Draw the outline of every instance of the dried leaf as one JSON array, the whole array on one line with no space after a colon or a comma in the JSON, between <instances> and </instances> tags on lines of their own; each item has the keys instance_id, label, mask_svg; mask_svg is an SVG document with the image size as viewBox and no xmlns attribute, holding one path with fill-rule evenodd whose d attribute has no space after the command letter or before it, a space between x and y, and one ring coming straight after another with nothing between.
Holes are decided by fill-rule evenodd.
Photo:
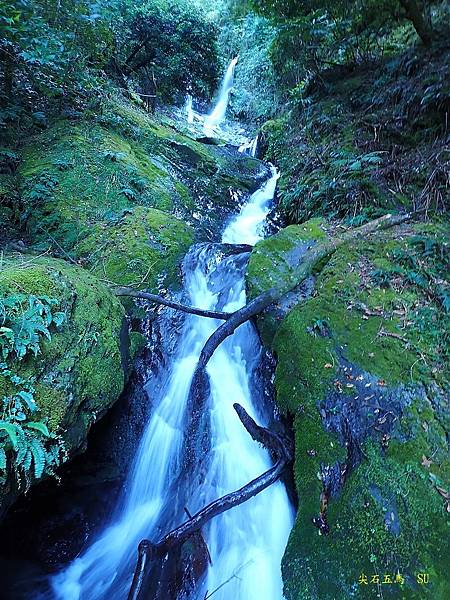
<instances>
[{"instance_id":1,"label":"dried leaf","mask_svg":"<svg viewBox=\"0 0 450 600\"><path fill-rule=\"evenodd\" d=\"M432 460L428 459L427 458L424 454L422 457L422 461L421 463L423 467L429 468L431 466L432 462Z\"/></svg>"}]
</instances>

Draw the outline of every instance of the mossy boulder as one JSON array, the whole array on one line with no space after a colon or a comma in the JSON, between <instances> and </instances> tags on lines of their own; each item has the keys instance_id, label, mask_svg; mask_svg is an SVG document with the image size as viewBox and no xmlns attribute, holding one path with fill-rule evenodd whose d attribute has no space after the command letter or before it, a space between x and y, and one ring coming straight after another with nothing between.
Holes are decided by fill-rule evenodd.
<instances>
[{"instance_id":1,"label":"mossy boulder","mask_svg":"<svg viewBox=\"0 0 450 600\"><path fill-rule=\"evenodd\" d=\"M75 122L61 120L39 135L23 149L18 175L25 208L23 216L30 238L36 248L50 247L64 258L66 253L77 259L77 245L95 230L108 226L110 232L126 213L137 207L157 209L173 215L206 234L222 226L224 218L235 209L236 195L253 191L267 174L267 169L260 161L249 158L241 159L239 155L226 149L207 146L184 136L172 128L157 122L131 104L117 99L102 116L86 114L84 119ZM97 254L101 258L101 245Z\"/></svg>"},{"instance_id":2,"label":"mossy boulder","mask_svg":"<svg viewBox=\"0 0 450 600\"><path fill-rule=\"evenodd\" d=\"M383 597L445 599L450 593L446 572L449 564L448 533L450 470L447 441L449 414L448 316L446 312L448 288L445 277L448 254L448 228L438 224L400 227L342 246L313 275L314 290L294 299L283 313L276 307L261 316L258 323L266 344L273 350L278 360L275 380L279 408L293 417L296 447L294 474L299 501L297 519L282 564L287 599L379 598L378 574ZM254 248L249 264L247 277L249 297L291 276L292 256L301 257L309 231L312 244L339 230L315 221L289 227ZM430 583L421 585L419 575L428 574ZM324 517L329 531L317 526Z\"/></svg>"},{"instance_id":3,"label":"mossy boulder","mask_svg":"<svg viewBox=\"0 0 450 600\"><path fill-rule=\"evenodd\" d=\"M11 365L15 373L24 379L34 378L35 398L39 410L37 417L45 421L50 431L62 436L68 457L85 445L88 430L108 409L118 398L123 389L129 364L127 329L124 325L124 309L116 297L96 278L83 269L63 261L46 257L32 258L21 254L2 258L2 267L0 273L0 296L5 297L16 293L44 296L58 300L58 309L65 314L65 320L59 328L51 330L51 340L42 339L40 353L35 357L31 355ZM21 491L16 481L11 479L0 491L0 515ZM8 382L0 377L0 397L8 393Z\"/></svg>"},{"instance_id":4,"label":"mossy boulder","mask_svg":"<svg viewBox=\"0 0 450 600\"><path fill-rule=\"evenodd\" d=\"M82 264L99 277L116 284L157 289L159 285L166 287L178 284L178 267L182 258L193 241L193 229L170 214L156 209L140 207L136 207L124 212L122 217L109 225L95 224L83 240L79 241L73 249Z\"/></svg>"}]
</instances>

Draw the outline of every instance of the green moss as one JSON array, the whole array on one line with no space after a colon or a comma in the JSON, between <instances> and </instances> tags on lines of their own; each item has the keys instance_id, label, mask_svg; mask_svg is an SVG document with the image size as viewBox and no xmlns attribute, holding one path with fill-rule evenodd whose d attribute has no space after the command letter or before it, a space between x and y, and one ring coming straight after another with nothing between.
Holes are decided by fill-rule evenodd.
<instances>
[{"instance_id":1,"label":"green moss","mask_svg":"<svg viewBox=\"0 0 450 600\"><path fill-rule=\"evenodd\" d=\"M322 219L316 218L302 224L289 226L274 235L259 242L253 250L248 264L246 277L247 289L250 298L254 298L263 291L269 289L277 284L280 279L290 281L292 267L300 258L291 253L302 242L311 242L311 246L316 241L324 239L326 235L325 225Z\"/></svg>"},{"instance_id":2,"label":"green moss","mask_svg":"<svg viewBox=\"0 0 450 600\"><path fill-rule=\"evenodd\" d=\"M443 312L429 297L424 289L408 281L404 275L395 275L386 288L378 284L374 273L380 269L396 273L403 256L411 260L417 255L420 263L438 278L440 271L432 256L423 256L415 245L417 234L444 240L446 230L439 225L389 231L340 247L316 274L315 289L312 297L295 305L285 317L267 327L270 314L257 321L264 339L274 351L278 361L275 381L278 405L283 412L294 416L295 448L294 476L299 498L299 510L283 562L285 593L288 600L348 598L377 598L378 586L361 587L357 582L361 573L393 576L398 571L407 578L404 586L385 585L382 589L384 597L403 598L446 598L450 592L445 573L449 558L446 540L448 529L445 502L438 488L445 494L450 488L449 463L446 437L449 415L445 408L445 383L448 372L441 362L443 339L414 324L425 307L438 317ZM321 536L311 520L319 514L322 485L318 475L322 466L345 460L346 452L334 435L325 430L319 406L330 392L335 392L339 363L343 358L375 377L381 386L398 386L396 394L404 395L406 406L402 416L391 435L384 454L374 441L367 442L362 463L351 475L340 495L330 501L327 516L331 532L328 536ZM289 227L254 247L246 278L251 297L270 287L290 281L292 266L288 259L303 238L292 239L297 228ZM418 572L430 573L431 581L428 587L417 587L415 579ZM385 525L393 512L397 533Z\"/></svg>"},{"instance_id":3,"label":"green moss","mask_svg":"<svg viewBox=\"0 0 450 600\"><path fill-rule=\"evenodd\" d=\"M135 284L156 289L160 285L173 285L177 280L179 261L193 240L193 232L187 224L201 219L219 228L227 211L234 209L235 197L230 193L230 189L250 191L263 171L259 160L242 158L227 150L199 143L156 121L137 108L119 99L114 99L101 117L87 115L76 124L60 120L24 148L19 177L26 212L25 217L28 233L37 252L50 249L65 259L72 259L87 267L100 278L119 284Z\"/></svg>"},{"instance_id":4,"label":"green moss","mask_svg":"<svg viewBox=\"0 0 450 600\"><path fill-rule=\"evenodd\" d=\"M25 201L31 210L27 228L36 241L47 242L55 241L69 252L77 241L82 238L93 224L101 222L112 223L123 211L137 203L168 210L173 206L171 191L173 186L167 172L146 154L140 146L100 127L89 124L72 126L63 121L40 136L36 145L26 148L20 172Z\"/></svg>"},{"instance_id":5,"label":"green moss","mask_svg":"<svg viewBox=\"0 0 450 600\"><path fill-rule=\"evenodd\" d=\"M52 386L53 381L48 384L39 382L36 387L36 396L39 409L39 414L46 421L50 431L57 432L60 428L63 422L67 412L67 398L64 389L57 389Z\"/></svg>"},{"instance_id":6,"label":"green moss","mask_svg":"<svg viewBox=\"0 0 450 600\"><path fill-rule=\"evenodd\" d=\"M66 320L59 330L52 332L52 339L43 342L40 355L29 357L14 367L22 378L35 377L36 401L53 431L64 432L69 451L75 449L84 441L87 429L119 396L124 384L124 376L119 345L119 336L124 313L119 301L96 279L84 270L60 260L45 258L5 258L0 276L0 294L5 294L17 292L47 296L58 299L61 309L66 315Z\"/></svg>"},{"instance_id":7,"label":"green moss","mask_svg":"<svg viewBox=\"0 0 450 600\"><path fill-rule=\"evenodd\" d=\"M172 286L177 283L179 263L193 241L193 230L182 221L165 212L154 209L138 207L112 226L95 225L84 240L75 246L74 251L86 267L100 278L119 285L132 285L138 288L146 288L157 290L158 286Z\"/></svg>"},{"instance_id":8,"label":"green moss","mask_svg":"<svg viewBox=\"0 0 450 600\"><path fill-rule=\"evenodd\" d=\"M335 368L326 368L325 366L336 364L332 340L310 333L309 329L313 326L315 320L305 320L305 316L301 308L296 308L284 319L277 332L273 344L273 348L278 358L278 364L276 372L277 402L283 411L289 411L295 414L299 406L315 406L317 399L323 397L326 390L335 375Z\"/></svg>"},{"instance_id":9,"label":"green moss","mask_svg":"<svg viewBox=\"0 0 450 600\"><path fill-rule=\"evenodd\" d=\"M418 464L413 467L380 455L378 448L370 444L365 449L366 460L350 477L341 496L330 503L327 517L332 531L328 536L321 536L304 520L300 509L295 533L291 538L284 561L284 573L289 582L287 598L310 598L331 599L343 597L377 598L377 586L367 587L357 583L362 572L369 576L378 572L381 581L386 573L393 578L397 572L405 577L405 586L383 586L383 595L395 598L435 598L440 600L448 597L449 588L446 573L449 557L447 539L448 533L444 504L432 487ZM417 573L429 573L431 581L428 586L416 586ZM396 532L386 526L386 522L395 523ZM326 561L328 574L323 577L323 565Z\"/></svg>"},{"instance_id":10,"label":"green moss","mask_svg":"<svg viewBox=\"0 0 450 600\"><path fill-rule=\"evenodd\" d=\"M147 343L147 339L141 333L133 330L130 334L130 357L133 361L137 356L145 347Z\"/></svg>"},{"instance_id":11,"label":"green moss","mask_svg":"<svg viewBox=\"0 0 450 600\"><path fill-rule=\"evenodd\" d=\"M274 235L259 242L252 251L247 268L246 277L246 285L248 297L252 299L264 291L281 284L287 284L294 281L292 277L292 269L301 259L302 253L318 241L326 238L326 229L325 222L321 219L317 218L300 225L289 226ZM270 345L272 339L279 324L279 315L267 311L259 317L258 324L264 342Z\"/></svg>"}]
</instances>

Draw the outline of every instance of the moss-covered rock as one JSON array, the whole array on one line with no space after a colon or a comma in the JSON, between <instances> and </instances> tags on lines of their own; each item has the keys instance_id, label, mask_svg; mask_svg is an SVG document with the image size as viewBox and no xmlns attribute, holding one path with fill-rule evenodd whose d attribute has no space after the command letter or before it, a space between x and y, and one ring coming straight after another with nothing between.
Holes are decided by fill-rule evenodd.
<instances>
[{"instance_id":1,"label":"moss-covered rock","mask_svg":"<svg viewBox=\"0 0 450 600\"><path fill-rule=\"evenodd\" d=\"M124 320L124 311L118 299L96 278L83 269L69 264L64 261L46 257L32 258L28 256L15 255L3 258L0 274L0 296L4 297L12 294L29 294L57 299L59 310L65 313L64 323L52 333L51 340L42 340L40 353L35 357L31 355L22 361L12 364L14 372L24 379L34 378L35 398L38 408L37 418L46 421L50 431L62 436L68 457L84 445L89 428L117 400L124 386L128 356L128 341L121 336ZM0 491L0 514L20 492L16 481L11 479ZM8 392L8 382L0 377L0 398Z\"/></svg>"},{"instance_id":2,"label":"moss-covered rock","mask_svg":"<svg viewBox=\"0 0 450 600\"><path fill-rule=\"evenodd\" d=\"M125 308L134 327L142 313L130 298L116 299L106 285L126 285L158 292L179 285L181 260L193 242L215 236L241 200L259 186L270 170L260 161L240 155L237 150L201 143L182 134L167 120L151 117L131 102L114 96L93 111L86 111L73 119L60 119L5 156L14 158L10 168L1 164L0 191L0 245L12 250L23 249L28 258L0 256L0 294L25 293L56 298L67 318L61 330L54 332L51 342L44 341L41 354L18 363L19 376L34 379L35 397L40 411L38 416L48 423L50 430L63 437L69 455L85 445L88 431L92 423L108 409L122 391L126 374L146 340L136 331L128 332L128 327L122 327ZM0 503L3 508L20 492L11 480L9 490L0 492ZM0 383L0 392L6 393L7 381Z\"/></svg>"},{"instance_id":3,"label":"moss-covered rock","mask_svg":"<svg viewBox=\"0 0 450 600\"><path fill-rule=\"evenodd\" d=\"M178 264L193 241L193 229L170 214L156 209L140 207L136 207L124 213L123 217L109 225L95 224L83 240L79 241L73 249L81 262L100 278L116 284L157 289L160 284L165 287L172 286L178 282Z\"/></svg>"},{"instance_id":4,"label":"moss-covered rock","mask_svg":"<svg viewBox=\"0 0 450 600\"><path fill-rule=\"evenodd\" d=\"M258 320L265 342L270 345L279 360L276 372L277 402L283 412L293 415L296 442L295 479L299 500L297 520L282 564L287 599L379 598L379 588L370 578L378 573L383 597L408 598L447 598L450 592L446 577L450 473L446 434L449 416L448 316L444 309L449 286L444 282L448 248L448 229L437 224L401 227L340 248L316 274L313 294L293 301L282 314L273 309ZM324 223L318 235L316 221L286 229L255 246L248 268L248 290L251 297L291 275L291 261L297 247L297 261L304 251L303 229L313 241L324 236ZM320 513L329 527L328 536L315 525ZM422 586L416 579L421 572L429 574L430 582ZM369 584L359 583L360 575L368 575ZM397 574L405 582L388 584ZM324 511L324 496L328 505Z\"/></svg>"},{"instance_id":5,"label":"moss-covered rock","mask_svg":"<svg viewBox=\"0 0 450 600\"><path fill-rule=\"evenodd\" d=\"M100 278L114 284L148 288L154 291L177 283L181 259L195 239L205 239L222 227L225 219L234 211L240 198L255 189L268 172L260 161L242 156L235 151L202 144L153 119L132 104L116 98L101 116L88 114L80 121L58 121L24 147L17 176L24 205L23 218L33 251L49 250L61 258L78 262ZM128 309L133 303L125 301Z\"/></svg>"},{"instance_id":6,"label":"moss-covered rock","mask_svg":"<svg viewBox=\"0 0 450 600\"><path fill-rule=\"evenodd\" d=\"M59 121L24 148L18 173L26 209L24 217L29 235L36 247L51 247L65 258L65 252L77 259L77 245L95 230L109 226L109 231L134 207L154 208L176 216L205 234L221 226L224 218L235 209L236 193L251 192L268 172L259 160L243 158L236 152L199 143L156 121L131 104L116 100L102 116L89 116L79 122ZM101 257L101 245L97 254Z\"/></svg>"},{"instance_id":7,"label":"moss-covered rock","mask_svg":"<svg viewBox=\"0 0 450 600\"><path fill-rule=\"evenodd\" d=\"M251 254L246 272L246 284L248 295L253 298L262 292L281 283L285 284L296 283L293 279L292 268L301 261L303 254L316 243L326 237L326 225L322 219L317 218L300 225L289 226L270 237L258 243ZM313 281L312 277L300 286L282 298L276 306L272 306L259 317L258 324L264 342L269 345L281 321L284 317L299 300L310 292Z\"/></svg>"}]
</instances>

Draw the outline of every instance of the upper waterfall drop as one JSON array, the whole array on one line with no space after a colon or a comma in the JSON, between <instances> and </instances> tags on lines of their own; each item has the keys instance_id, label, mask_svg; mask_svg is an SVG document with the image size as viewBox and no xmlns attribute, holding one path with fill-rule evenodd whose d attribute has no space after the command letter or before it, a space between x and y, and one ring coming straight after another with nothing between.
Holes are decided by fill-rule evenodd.
<instances>
[{"instance_id":1,"label":"upper waterfall drop","mask_svg":"<svg viewBox=\"0 0 450 600\"><path fill-rule=\"evenodd\" d=\"M234 73L236 65L238 61L238 56L237 56L231 60L223 79L217 102L213 110L205 119L204 125L206 130L210 129L221 124L225 120L226 112L228 106L230 93L233 86Z\"/></svg>"},{"instance_id":2,"label":"upper waterfall drop","mask_svg":"<svg viewBox=\"0 0 450 600\"><path fill-rule=\"evenodd\" d=\"M184 109L187 119L188 124L193 124L194 122L193 100L193 98L191 94L187 94Z\"/></svg>"}]
</instances>

